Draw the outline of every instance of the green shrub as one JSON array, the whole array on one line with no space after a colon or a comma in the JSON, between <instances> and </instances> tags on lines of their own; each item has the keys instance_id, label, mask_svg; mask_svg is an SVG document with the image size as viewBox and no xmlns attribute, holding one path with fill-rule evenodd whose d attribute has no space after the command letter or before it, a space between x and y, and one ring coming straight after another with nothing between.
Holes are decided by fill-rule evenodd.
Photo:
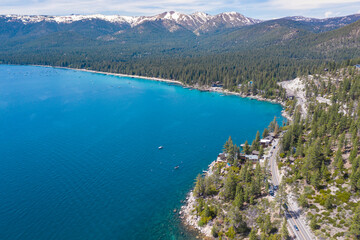
<instances>
[{"instance_id":1,"label":"green shrub","mask_svg":"<svg viewBox=\"0 0 360 240\"><path fill-rule=\"evenodd\" d=\"M213 237L217 238L219 235L219 231L217 226L215 224L212 228L211 233Z\"/></svg>"},{"instance_id":2,"label":"green shrub","mask_svg":"<svg viewBox=\"0 0 360 240\"><path fill-rule=\"evenodd\" d=\"M335 180L336 184L341 185L345 184L344 183L344 180L342 179L337 179Z\"/></svg>"},{"instance_id":3,"label":"green shrub","mask_svg":"<svg viewBox=\"0 0 360 240\"><path fill-rule=\"evenodd\" d=\"M328 212L324 212L322 213L323 215L324 216L329 217L330 216L330 212L326 211Z\"/></svg>"},{"instance_id":4,"label":"green shrub","mask_svg":"<svg viewBox=\"0 0 360 240\"><path fill-rule=\"evenodd\" d=\"M233 226L232 225L226 233L226 236L231 239L234 239L236 234L236 232Z\"/></svg>"},{"instance_id":5,"label":"green shrub","mask_svg":"<svg viewBox=\"0 0 360 240\"><path fill-rule=\"evenodd\" d=\"M346 234L344 232L340 232L333 235L335 236L332 237L337 238L342 237Z\"/></svg>"},{"instance_id":6,"label":"green shrub","mask_svg":"<svg viewBox=\"0 0 360 240\"><path fill-rule=\"evenodd\" d=\"M336 198L337 200L342 202L344 203L348 203L349 199L350 199L351 193L349 192L341 191L337 191L336 194Z\"/></svg>"},{"instance_id":7,"label":"green shrub","mask_svg":"<svg viewBox=\"0 0 360 240\"><path fill-rule=\"evenodd\" d=\"M280 170L284 165L284 163L280 162L278 164L278 169ZM280 155L281 155L281 154L280 153Z\"/></svg>"}]
</instances>

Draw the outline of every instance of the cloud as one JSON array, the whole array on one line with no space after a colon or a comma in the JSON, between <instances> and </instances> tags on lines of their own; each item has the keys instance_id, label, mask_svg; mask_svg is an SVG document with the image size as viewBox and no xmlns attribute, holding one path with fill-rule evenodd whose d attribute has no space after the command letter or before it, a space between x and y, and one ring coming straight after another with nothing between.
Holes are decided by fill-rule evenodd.
<instances>
[{"instance_id":1,"label":"cloud","mask_svg":"<svg viewBox=\"0 0 360 240\"><path fill-rule=\"evenodd\" d=\"M192 13L198 11L214 14L226 11L236 11L250 17L261 19L269 19L297 15L301 15L311 17L322 17L326 16L345 15L352 14L357 11L353 9L360 9L360 0L0 0L0 14L48 15L90 14L114 14L132 16L148 15L147 16L158 14L165 11L173 10L184 13Z\"/></svg>"},{"instance_id":2,"label":"cloud","mask_svg":"<svg viewBox=\"0 0 360 240\"><path fill-rule=\"evenodd\" d=\"M294 10L306 10L330 7L330 6L347 4L356 3L360 3L360 0L340 0L342 1L336 0L299 0L301 1L295 0L290 1L288 0L270 0L271 1L269 3L273 6L277 8L283 9Z\"/></svg>"},{"instance_id":3,"label":"cloud","mask_svg":"<svg viewBox=\"0 0 360 240\"><path fill-rule=\"evenodd\" d=\"M326 11L324 15L326 19L327 18L328 18L333 15L333 12L331 11L327 11L327 13Z\"/></svg>"},{"instance_id":4,"label":"cloud","mask_svg":"<svg viewBox=\"0 0 360 240\"><path fill-rule=\"evenodd\" d=\"M53 14L58 15L76 13L84 14L105 13L128 13L132 15L137 14L141 15L146 14L156 14L163 11L172 10L180 11L188 13L199 11L216 11L216 9L220 9L225 7L229 7L233 1L223 0L218 1L204 0L135 0L131 1L125 0L67 0L60 1L56 0L32 0L28 1L24 0L18 0L12 1L6 0L0 2L0 13L5 14L13 13L14 14Z\"/></svg>"}]
</instances>

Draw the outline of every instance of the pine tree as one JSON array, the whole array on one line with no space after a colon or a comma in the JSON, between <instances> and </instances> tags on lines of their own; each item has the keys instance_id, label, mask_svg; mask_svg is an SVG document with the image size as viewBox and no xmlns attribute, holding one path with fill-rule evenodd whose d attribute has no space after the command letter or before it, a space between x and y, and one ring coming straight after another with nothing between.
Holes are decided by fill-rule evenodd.
<instances>
[{"instance_id":1,"label":"pine tree","mask_svg":"<svg viewBox=\"0 0 360 240\"><path fill-rule=\"evenodd\" d=\"M254 149L258 151L259 150L260 142L260 133L258 130L256 136L255 141L255 145Z\"/></svg>"},{"instance_id":2,"label":"pine tree","mask_svg":"<svg viewBox=\"0 0 360 240\"><path fill-rule=\"evenodd\" d=\"M234 143L233 145L233 142L231 136L229 136L229 137L225 144L224 145L224 150L226 153L230 153L232 151Z\"/></svg>"},{"instance_id":3,"label":"pine tree","mask_svg":"<svg viewBox=\"0 0 360 240\"><path fill-rule=\"evenodd\" d=\"M264 138L268 136L269 134L269 130L266 128L265 128L262 134L262 138Z\"/></svg>"},{"instance_id":4,"label":"pine tree","mask_svg":"<svg viewBox=\"0 0 360 240\"><path fill-rule=\"evenodd\" d=\"M250 233L249 236L249 240L257 240L258 239L257 236L256 230L257 229L253 228Z\"/></svg>"},{"instance_id":5,"label":"pine tree","mask_svg":"<svg viewBox=\"0 0 360 240\"><path fill-rule=\"evenodd\" d=\"M265 220L263 224L263 232L267 234L269 234L272 228L272 224L270 219L270 215L267 214L265 217Z\"/></svg>"},{"instance_id":6,"label":"pine tree","mask_svg":"<svg viewBox=\"0 0 360 240\"><path fill-rule=\"evenodd\" d=\"M259 147L259 159L261 159L263 157L264 153L264 149L262 145Z\"/></svg>"},{"instance_id":7,"label":"pine tree","mask_svg":"<svg viewBox=\"0 0 360 240\"><path fill-rule=\"evenodd\" d=\"M250 147L247 140L246 140L244 145L244 149L243 150L245 154L250 154Z\"/></svg>"},{"instance_id":8,"label":"pine tree","mask_svg":"<svg viewBox=\"0 0 360 240\"><path fill-rule=\"evenodd\" d=\"M316 218L317 217L313 216L310 222L310 228L313 230L315 230L319 228L319 224L318 226Z\"/></svg>"},{"instance_id":9,"label":"pine tree","mask_svg":"<svg viewBox=\"0 0 360 240\"><path fill-rule=\"evenodd\" d=\"M205 189L205 185L203 177L199 174L198 175L196 179L196 184L194 190L194 195L198 197L201 196L205 195L204 194Z\"/></svg>"},{"instance_id":10,"label":"pine tree","mask_svg":"<svg viewBox=\"0 0 360 240\"><path fill-rule=\"evenodd\" d=\"M287 222L285 218L283 220L283 224L281 230L281 239L284 240L289 240L290 238L290 237L287 227Z\"/></svg>"},{"instance_id":11,"label":"pine tree","mask_svg":"<svg viewBox=\"0 0 360 240\"><path fill-rule=\"evenodd\" d=\"M224 197L226 201L232 200L234 199L236 191L236 180L235 176L233 172L229 172L227 176L224 181L223 194Z\"/></svg>"},{"instance_id":12,"label":"pine tree","mask_svg":"<svg viewBox=\"0 0 360 240\"><path fill-rule=\"evenodd\" d=\"M324 203L325 208L329 210L333 207L332 202L331 196L329 196L325 201L325 205Z\"/></svg>"},{"instance_id":13,"label":"pine tree","mask_svg":"<svg viewBox=\"0 0 360 240\"><path fill-rule=\"evenodd\" d=\"M319 170L316 170L313 174L311 178L311 184L318 190L319 190L321 181L321 176Z\"/></svg>"}]
</instances>

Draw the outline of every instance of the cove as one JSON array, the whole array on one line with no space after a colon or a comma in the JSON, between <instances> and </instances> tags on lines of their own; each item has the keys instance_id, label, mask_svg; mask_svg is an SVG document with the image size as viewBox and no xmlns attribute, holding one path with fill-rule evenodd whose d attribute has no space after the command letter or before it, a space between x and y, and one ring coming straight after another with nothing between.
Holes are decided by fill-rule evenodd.
<instances>
[{"instance_id":1,"label":"cove","mask_svg":"<svg viewBox=\"0 0 360 240\"><path fill-rule=\"evenodd\" d=\"M213 161L230 135L237 145L247 140L251 142L257 131L262 131L275 116L282 122L280 105L216 93L191 90L161 82L45 67L0 65L0 239L56 239L193 239L194 235L182 227L179 217L173 210L180 208L197 175ZM158 146L165 146L160 151Z\"/></svg>"}]
</instances>

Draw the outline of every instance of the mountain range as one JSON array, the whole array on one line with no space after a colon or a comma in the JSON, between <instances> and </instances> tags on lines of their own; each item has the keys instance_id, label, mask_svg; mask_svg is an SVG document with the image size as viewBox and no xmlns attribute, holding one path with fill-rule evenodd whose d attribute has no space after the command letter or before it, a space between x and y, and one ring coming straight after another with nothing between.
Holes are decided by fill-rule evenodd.
<instances>
[{"instance_id":1,"label":"mountain range","mask_svg":"<svg viewBox=\"0 0 360 240\"><path fill-rule=\"evenodd\" d=\"M122 30L133 28L149 23L156 23L165 27L170 32L174 32L184 30L188 30L198 34L216 30L220 28L234 28L261 22L261 21L243 16L242 14L235 12L231 12L221 13L213 16L202 12L198 12L191 14L184 14L172 11L166 12L153 16L134 16L134 17L114 15L81 15L59 16L47 16L35 15L31 16L17 15L6 15L0 16L0 21L5 24L21 24L25 26L40 24L49 24L53 23L62 26L89 22L102 21L107 24L111 24Z\"/></svg>"},{"instance_id":2,"label":"mountain range","mask_svg":"<svg viewBox=\"0 0 360 240\"><path fill-rule=\"evenodd\" d=\"M26 35L41 35L54 32L63 31L91 32L91 29L98 31L98 37L107 34L113 35L104 39L110 40L118 37L115 37L133 31L141 34L147 31L146 29L161 29L172 33L185 32L191 32L198 36L203 34L223 31L227 29L235 29L255 24L258 24L266 21L250 18L236 12L226 12L215 15L210 15L206 13L198 12L191 14L184 14L173 11L169 11L153 16L138 16L102 15L80 15L58 16L32 15L0 15L0 27L1 25L0 35L4 37L14 37ZM347 25L360 19L360 14L356 14L348 16L322 19L300 17L302 16L288 17L283 19L295 21L306 26L314 32L320 32L332 30Z\"/></svg>"},{"instance_id":3,"label":"mountain range","mask_svg":"<svg viewBox=\"0 0 360 240\"><path fill-rule=\"evenodd\" d=\"M277 87L273 79L282 80L295 77L298 72L305 74L317 69L321 69L325 63L360 58L360 14L324 19L309 18L297 16L268 20L261 20L250 18L235 12L222 13L215 15L203 13L184 14L172 11L152 16L131 17L112 15L30 16L16 15L0 15L0 63L57 65L142 75L178 79L182 81L199 81L203 84L215 80L222 81L227 78L230 83L261 79L260 86L271 82L271 86Z\"/></svg>"}]
</instances>

